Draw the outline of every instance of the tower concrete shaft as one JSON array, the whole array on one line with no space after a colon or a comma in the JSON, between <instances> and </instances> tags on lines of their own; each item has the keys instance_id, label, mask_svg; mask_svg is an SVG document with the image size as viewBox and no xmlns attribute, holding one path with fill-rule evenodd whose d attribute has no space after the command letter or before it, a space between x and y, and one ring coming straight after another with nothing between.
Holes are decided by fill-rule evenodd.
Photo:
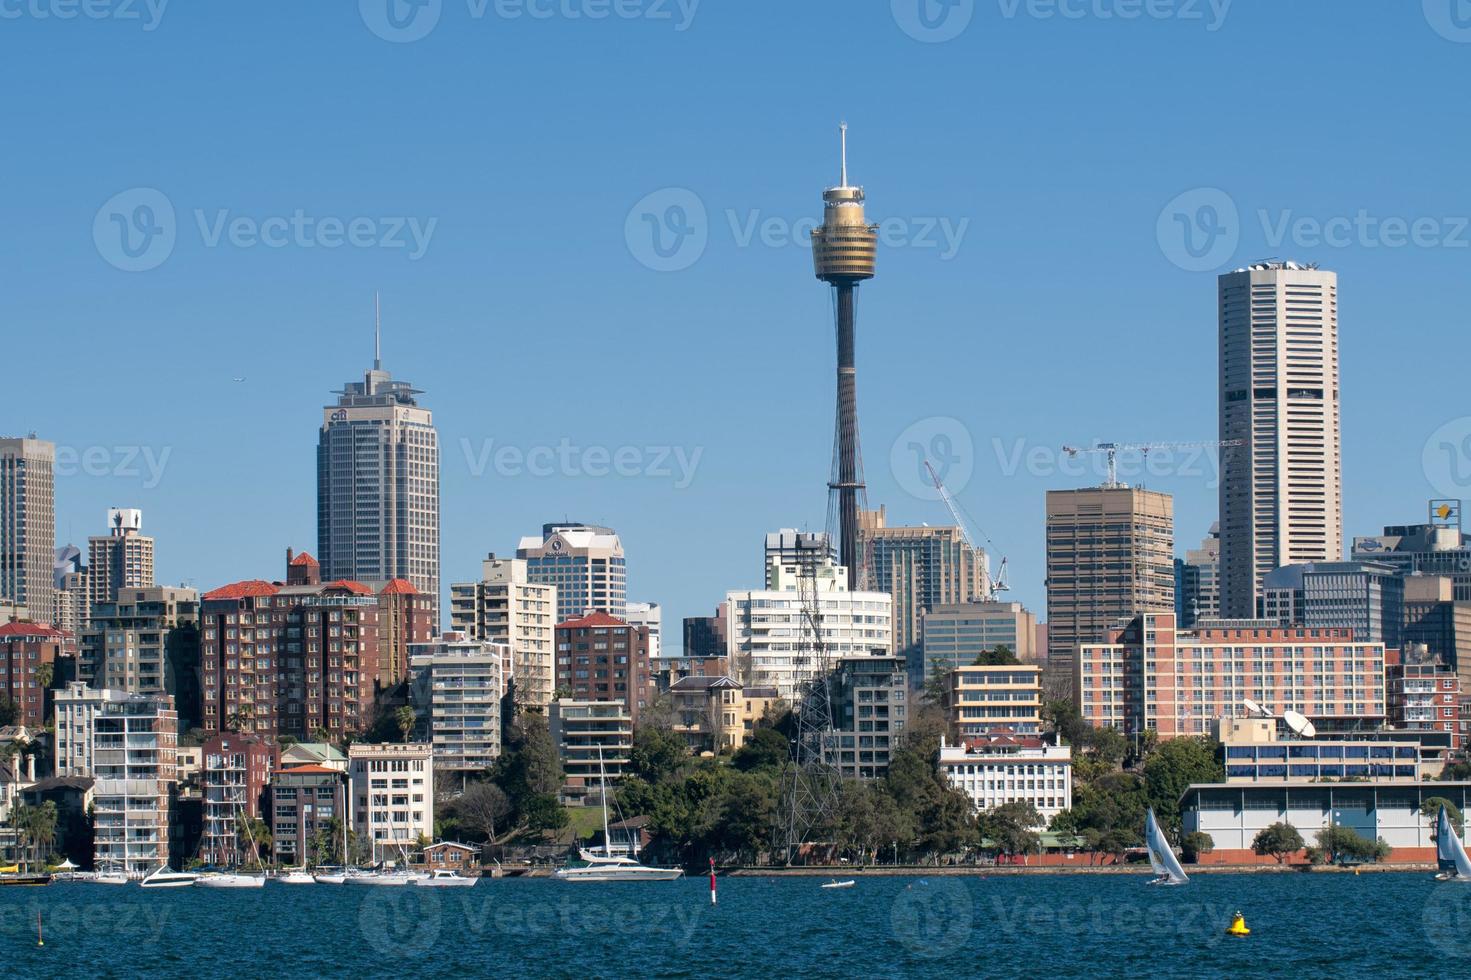
<instances>
[{"instance_id":1,"label":"tower concrete shaft","mask_svg":"<svg viewBox=\"0 0 1471 980\"><path fill-rule=\"evenodd\" d=\"M849 588L857 590L864 579L858 539L858 516L865 488L859 443L856 400L856 296L858 283L875 275L878 225L866 223L863 188L848 184L846 158L846 123L841 127L842 159L839 185L824 191L824 223L812 232L815 276L833 287L835 296L835 320L837 351L837 397L833 465L829 483L830 507L836 509L841 562L847 567Z\"/></svg>"}]
</instances>

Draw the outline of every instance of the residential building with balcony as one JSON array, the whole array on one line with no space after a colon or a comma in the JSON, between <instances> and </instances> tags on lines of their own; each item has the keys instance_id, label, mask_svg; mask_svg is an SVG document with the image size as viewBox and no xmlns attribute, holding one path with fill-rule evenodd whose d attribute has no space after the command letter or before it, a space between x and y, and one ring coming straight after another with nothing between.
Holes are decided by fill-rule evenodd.
<instances>
[{"instance_id":1,"label":"residential building with balcony","mask_svg":"<svg viewBox=\"0 0 1471 980\"><path fill-rule=\"evenodd\" d=\"M93 747L94 863L97 868L119 870L138 877L162 865L181 862L182 856L170 854L170 810L176 786L176 758L178 718L168 695L129 695L122 699L105 701L93 720Z\"/></svg>"},{"instance_id":2,"label":"residential building with balcony","mask_svg":"<svg viewBox=\"0 0 1471 980\"><path fill-rule=\"evenodd\" d=\"M306 764L279 768L274 771L267 791L273 854L276 861L285 866L350 863L352 856L343 854L343 823L348 811L347 775L342 770L319 765Z\"/></svg>"},{"instance_id":3,"label":"residential building with balcony","mask_svg":"<svg viewBox=\"0 0 1471 980\"><path fill-rule=\"evenodd\" d=\"M996 731L1004 731L1025 736L1035 736L1041 732L1042 668L1032 664L998 665L972 665L958 667L949 675L946 702L948 729L956 740L979 738Z\"/></svg>"},{"instance_id":4,"label":"residential building with balcony","mask_svg":"<svg viewBox=\"0 0 1471 980\"><path fill-rule=\"evenodd\" d=\"M657 686L651 661L648 629L603 612L595 612L557 625L556 630L557 690L568 699L584 701L623 701L636 725L640 714L657 697Z\"/></svg>"},{"instance_id":5,"label":"residential building with balcony","mask_svg":"<svg viewBox=\"0 0 1471 980\"><path fill-rule=\"evenodd\" d=\"M828 761L845 779L881 779L888 771L890 758L901 742L908 722L908 677L904 658L899 656L878 657L867 656L841 659L835 666L832 679L834 738L824 744Z\"/></svg>"},{"instance_id":6,"label":"residential building with balcony","mask_svg":"<svg viewBox=\"0 0 1471 980\"><path fill-rule=\"evenodd\" d=\"M504 644L510 660L502 667L515 707L545 712L556 691L555 628L557 623L558 595L556 585L531 580L525 559L501 559L492 552L482 564L481 581L451 585L451 627L471 639Z\"/></svg>"},{"instance_id":7,"label":"residential building with balcony","mask_svg":"<svg viewBox=\"0 0 1471 980\"><path fill-rule=\"evenodd\" d=\"M550 735L563 766L565 781L560 795L565 803L584 803L596 795L601 773L605 773L610 786L618 781L628 763L633 744L633 719L624 701L591 701L560 699L552 704L549 716Z\"/></svg>"},{"instance_id":8,"label":"residential building with balcony","mask_svg":"<svg viewBox=\"0 0 1471 980\"><path fill-rule=\"evenodd\" d=\"M351 812L354 829L371 862L389 861L401 864L407 863L419 837L434 838L434 788L432 747L426 744L404 743L367 744L354 742L349 748L349 776L351 783Z\"/></svg>"},{"instance_id":9,"label":"residential building with balcony","mask_svg":"<svg viewBox=\"0 0 1471 980\"><path fill-rule=\"evenodd\" d=\"M460 632L450 631L437 643L415 645L410 649L411 697L421 717L426 718L436 771L481 772L490 766L501 753L503 669L509 653L505 644L467 639Z\"/></svg>"},{"instance_id":10,"label":"residential building with balcony","mask_svg":"<svg viewBox=\"0 0 1471 980\"><path fill-rule=\"evenodd\" d=\"M277 759L276 746L257 735L223 733L207 739L201 747L201 766L199 780L202 803L202 829L200 857L207 863L219 866L233 866L249 860L263 861L267 851L241 835L243 821L260 821L263 815L263 798Z\"/></svg>"}]
</instances>

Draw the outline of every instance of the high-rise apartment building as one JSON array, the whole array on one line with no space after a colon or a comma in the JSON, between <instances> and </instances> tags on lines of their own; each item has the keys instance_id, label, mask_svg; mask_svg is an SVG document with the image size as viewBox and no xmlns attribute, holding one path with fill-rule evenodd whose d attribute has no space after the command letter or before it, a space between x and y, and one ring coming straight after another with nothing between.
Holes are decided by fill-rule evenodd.
<instances>
[{"instance_id":1,"label":"high-rise apartment building","mask_svg":"<svg viewBox=\"0 0 1471 980\"><path fill-rule=\"evenodd\" d=\"M1197 620L1219 618L1221 614L1220 595L1220 524L1216 521L1198 549L1188 549L1183 559L1176 559L1176 612L1181 628L1191 628Z\"/></svg>"},{"instance_id":2,"label":"high-rise apartment building","mask_svg":"<svg viewBox=\"0 0 1471 980\"><path fill-rule=\"evenodd\" d=\"M415 705L426 719L436 769L464 773L485 771L501 754L503 667L510 654L504 644L467 639L463 634L450 630L438 642L414 645L410 659L412 674L411 693Z\"/></svg>"},{"instance_id":3,"label":"high-rise apartment building","mask_svg":"<svg viewBox=\"0 0 1471 980\"><path fill-rule=\"evenodd\" d=\"M1037 663L1036 633L1036 617L1019 602L984 601L938 605L927 610L922 618L922 653L924 661L923 677L928 678L938 673L973 664L983 654L1005 646L1024 664Z\"/></svg>"},{"instance_id":4,"label":"high-rise apartment building","mask_svg":"<svg viewBox=\"0 0 1471 980\"><path fill-rule=\"evenodd\" d=\"M1219 276L1220 439L1224 442L1220 491L1222 615L1235 620L1257 617L1262 579L1275 568L1298 563L1339 561L1343 556L1337 276L1315 266L1272 260Z\"/></svg>"},{"instance_id":5,"label":"high-rise apartment building","mask_svg":"<svg viewBox=\"0 0 1471 980\"><path fill-rule=\"evenodd\" d=\"M482 564L481 581L451 585L451 627L471 639L503 644L510 658L503 671L504 682L510 685L516 707L544 711L553 699L556 686L556 669L554 651L558 591L555 586L530 581L527 560L498 558L492 552Z\"/></svg>"},{"instance_id":6,"label":"high-rise apartment building","mask_svg":"<svg viewBox=\"0 0 1471 980\"><path fill-rule=\"evenodd\" d=\"M90 624L81 637L79 677L94 686L131 693L175 695L186 729L199 721L191 714L198 697L199 651L199 595L193 588L155 587L121 589L114 599L94 605Z\"/></svg>"},{"instance_id":7,"label":"high-rise apartment building","mask_svg":"<svg viewBox=\"0 0 1471 980\"><path fill-rule=\"evenodd\" d=\"M95 720L107 703L124 702L137 696L122 692L93 687L82 681L72 681L62 690L56 692L54 699L55 774L60 777L76 776L91 777L95 775L94 746Z\"/></svg>"},{"instance_id":8,"label":"high-rise apartment building","mask_svg":"<svg viewBox=\"0 0 1471 980\"><path fill-rule=\"evenodd\" d=\"M55 444L32 437L0 439L0 598L27 607L33 617L47 618L52 611L54 549L56 544L55 521Z\"/></svg>"},{"instance_id":9,"label":"high-rise apartment building","mask_svg":"<svg viewBox=\"0 0 1471 980\"><path fill-rule=\"evenodd\" d=\"M335 404L324 408L318 446L318 552L324 580L347 580L377 584L400 578L408 581L429 600L437 634L440 579L439 443L431 412L417 404L416 396L423 393L407 382L393 380L377 356L363 381L346 383Z\"/></svg>"},{"instance_id":10,"label":"high-rise apartment building","mask_svg":"<svg viewBox=\"0 0 1471 980\"><path fill-rule=\"evenodd\" d=\"M64 634L50 626L27 621L13 621L0 626L0 697L8 700L15 709L15 724L37 729L43 728L47 719L45 693L48 677L54 670L58 658L66 648L68 639Z\"/></svg>"},{"instance_id":11,"label":"high-rise apartment building","mask_svg":"<svg viewBox=\"0 0 1471 980\"><path fill-rule=\"evenodd\" d=\"M544 525L541 537L529 536L521 538L516 557L526 562L528 582L556 586L557 622L565 622L598 610L621 618L626 612L626 568L623 547L617 533L610 528L573 523Z\"/></svg>"},{"instance_id":12,"label":"high-rise apartment building","mask_svg":"<svg viewBox=\"0 0 1471 980\"><path fill-rule=\"evenodd\" d=\"M581 701L622 701L635 723L658 693L650 658L648 629L604 613L595 612L586 616L558 624L556 629L557 688L565 697Z\"/></svg>"},{"instance_id":13,"label":"high-rise apartment building","mask_svg":"<svg viewBox=\"0 0 1471 980\"><path fill-rule=\"evenodd\" d=\"M838 562L837 550L829 536L824 532L810 532L787 528L783 528L765 535L763 567L768 577L767 588L771 587L770 577L774 567L818 567L825 564Z\"/></svg>"},{"instance_id":14,"label":"high-rise apartment building","mask_svg":"<svg viewBox=\"0 0 1471 980\"><path fill-rule=\"evenodd\" d=\"M874 779L887 775L892 754L901 743L908 721L908 677L905 663L901 657L862 656L837 661L833 673L834 734L823 743L824 761L835 768L844 779Z\"/></svg>"},{"instance_id":15,"label":"high-rise apartment building","mask_svg":"<svg viewBox=\"0 0 1471 980\"><path fill-rule=\"evenodd\" d=\"M75 636L80 636L90 619L90 611L87 576L80 549L70 544L56 548L53 566L53 596L50 620L52 625Z\"/></svg>"},{"instance_id":16,"label":"high-rise apartment building","mask_svg":"<svg viewBox=\"0 0 1471 980\"><path fill-rule=\"evenodd\" d=\"M350 812L359 847L368 852L367 859L374 863L387 861L405 865L419 838L434 839L434 780L432 770L432 748L426 744L367 744L358 742L349 746Z\"/></svg>"},{"instance_id":17,"label":"high-rise apartment building","mask_svg":"<svg viewBox=\"0 0 1471 980\"><path fill-rule=\"evenodd\" d=\"M214 865L233 866L251 857L263 861L270 847L255 853L256 845L242 832L244 820L258 821L262 816L265 791L277 762L278 750L274 744L258 736L227 733L216 734L201 745L200 789L202 798L202 830L200 853L203 860Z\"/></svg>"},{"instance_id":18,"label":"high-rise apartment building","mask_svg":"<svg viewBox=\"0 0 1471 980\"><path fill-rule=\"evenodd\" d=\"M968 543L963 530L956 526L889 526L884 506L875 511L862 511L859 515L859 542L866 559L867 588L892 596L895 654L905 657L912 684L916 686L923 680L922 623L925 612L940 605L989 599L986 553Z\"/></svg>"},{"instance_id":19,"label":"high-rise apartment building","mask_svg":"<svg viewBox=\"0 0 1471 980\"><path fill-rule=\"evenodd\" d=\"M1046 549L1048 632L1047 683L1058 693L1069 693L1078 645L1102 641L1113 627L1138 614L1174 612L1173 500L1168 494L1120 485L1046 492Z\"/></svg>"},{"instance_id":20,"label":"high-rise apartment building","mask_svg":"<svg viewBox=\"0 0 1471 980\"><path fill-rule=\"evenodd\" d=\"M108 511L109 534L89 537L89 558L85 576L89 605L116 601L122 589L151 588L154 584L154 538L142 534L142 510L113 508Z\"/></svg>"},{"instance_id":21,"label":"high-rise apartment building","mask_svg":"<svg viewBox=\"0 0 1471 980\"><path fill-rule=\"evenodd\" d=\"M817 676L816 639L820 636L831 670L843 659L864 656L889 656L893 653L892 601L888 593L848 591L846 568L829 560L811 575L795 567L778 565L767 575L772 586L763 590L728 591L726 601L726 653L732 674L748 688L775 688L782 699L795 703L804 684ZM819 618L816 635L804 604L804 589L811 589Z\"/></svg>"},{"instance_id":22,"label":"high-rise apartment building","mask_svg":"<svg viewBox=\"0 0 1471 980\"><path fill-rule=\"evenodd\" d=\"M124 695L120 700L105 700L92 720L92 735L94 859L97 868L116 870L140 877L170 862L170 812L176 792L178 719L169 696Z\"/></svg>"}]
</instances>

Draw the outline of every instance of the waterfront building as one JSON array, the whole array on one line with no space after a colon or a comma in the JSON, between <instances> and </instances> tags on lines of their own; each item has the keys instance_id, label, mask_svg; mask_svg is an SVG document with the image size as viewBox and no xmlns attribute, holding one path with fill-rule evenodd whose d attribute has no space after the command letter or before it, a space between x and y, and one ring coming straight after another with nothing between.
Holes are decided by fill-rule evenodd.
<instances>
[{"instance_id":1,"label":"waterfront building","mask_svg":"<svg viewBox=\"0 0 1471 980\"><path fill-rule=\"evenodd\" d=\"M999 647L1006 647L1023 663L1033 664L1037 662L1036 634L1037 630L1036 617L1019 602L985 601L936 605L926 610L922 618L922 653L924 660L923 674L925 678L975 663L978 657Z\"/></svg>"},{"instance_id":2,"label":"waterfront building","mask_svg":"<svg viewBox=\"0 0 1471 980\"><path fill-rule=\"evenodd\" d=\"M423 393L407 382L392 380L375 348L373 367L360 382L345 383L335 404L324 407L317 452L318 496L318 551L324 579L378 583L405 578L428 601L432 630L437 634L440 585L440 449L431 411L420 406L415 397Z\"/></svg>"},{"instance_id":3,"label":"waterfront building","mask_svg":"<svg viewBox=\"0 0 1471 980\"><path fill-rule=\"evenodd\" d=\"M484 772L501 754L503 668L510 655L503 644L468 639L462 634L451 630L435 643L414 645L411 649L411 697L420 715L426 719L436 769L463 773Z\"/></svg>"},{"instance_id":4,"label":"waterfront building","mask_svg":"<svg viewBox=\"0 0 1471 980\"><path fill-rule=\"evenodd\" d=\"M267 855L264 848L252 855L252 842L241 834L243 822L261 820L264 793L277 762L275 745L258 736L245 734L221 733L206 740L201 747L200 789L202 801L202 830L200 857L209 864L231 866L249 859L264 861Z\"/></svg>"},{"instance_id":5,"label":"waterfront building","mask_svg":"<svg viewBox=\"0 0 1471 980\"><path fill-rule=\"evenodd\" d=\"M95 688L82 681L72 681L62 690L56 692L54 698L54 771L57 776L91 777L96 774L94 753L95 739L95 719L102 711L105 704L127 701L131 695L127 692Z\"/></svg>"},{"instance_id":6,"label":"waterfront building","mask_svg":"<svg viewBox=\"0 0 1471 980\"><path fill-rule=\"evenodd\" d=\"M860 511L858 535L861 553L865 555L867 578L861 587L892 596L893 652L905 658L912 674L911 683L918 688L923 682L922 623L926 611L944 604L984 601L990 598L987 554L970 544L963 529L957 526L889 526L884 506L875 511Z\"/></svg>"},{"instance_id":7,"label":"waterfront building","mask_svg":"<svg viewBox=\"0 0 1471 980\"><path fill-rule=\"evenodd\" d=\"M554 586L556 590L556 622L565 622L598 610L621 618L626 612L626 566L622 542L612 528L576 523L544 524L541 537L528 536L521 538L516 557L525 561L528 582Z\"/></svg>"},{"instance_id":8,"label":"waterfront building","mask_svg":"<svg viewBox=\"0 0 1471 980\"><path fill-rule=\"evenodd\" d=\"M834 737L824 741L825 760L845 779L880 779L888 773L890 758L901 742L908 722L908 676L904 659L897 656L860 656L839 660L834 666L832 684Z\"/></svg>"},{"instance_id":9,"label":"waterfront building","mask_svg":"<svg viewBox=\"0 0 1471 980\"><path fill-rule=\"evenodd\" d=\"M1423 778L1419 746L1405 740L1379 736L1373 729L1349 734L1306 737L1289 731L1284 734L1277 718L1246 718L1222 717L1215 722L1213 734L1223 747L1227 783L1260 783L1297 780L1334 780L1415 782Z\"/></svg>"},{"instance_id":10,"label":"waterfront building","mask_svg":"<svg viewBox=\"0 0 1471 980\"><path fill-rule=\"evenodd\" d=\"M15 708L14 724L39 729L46 725L46 690L52 681L57 662L67 648L68 638L64 633L49 626L28 621L13 621L0 626L0 695Z\"/></svg>"},{"instance_id":11,"label":"waterfront building","mask_svg":"<svg viewBox=\"0 0 1471 980\"><path fill-rule=\"evenodd\" d=\"M511 687L516 708L545 711L553 700L556 686L555 631L558 597L557 586L531 581L526 559L498 559L492 552L482 564L481 581L451 585L451 627L472 639L503 644L511 661L504 666L504 679Z\"/></svg>"},{"instance_id":12,"label":"waterfront building","mask_svg":"<svg viewBox=\"0 0 1471 980\"><path fill-rule=\"evenodd\" d=\"M110 508L107 515L108 535L90 537L88 542L89 556L85 577L89 606L117 601L122 589L146 589L154 586L154 538L142 534L142 512L137 509Z\"/></svg>"},{"instance_id":13,"label":"waterfront building","mask_svg":"<svg viewBox=\"0 0 1471 980\"><path fill-rule=\"evenodd\" d=\"M312 764L287 766L283 765L273 772L267 789L273 856L283 866L345 863L342 853L342 821L346 819L348 792L345 771Z\"/></svg>"},{"instance_id":14,"label":"waterfront building","mask_svg":"<svg viewBox=\"0 0 1471 980\"><path fill-rule=\"evenodd\" d=\"M967 738L954 745L942 740L939 758L940 772L950 786L966 795L976 811L986 811L1014 802L1031 802L1043 819L1042 826L1072 805L1072 755L1070 746L1045 742L1040 736L1019 734L999 730L989 735Z\"/></svg>"},{"instance_id":15,"label":"waterfront building","mask_svg":"<svg viewBox=\"0 0 1471 980\"><path fill-rule=\"evenodd\" d=\"M348 750L353 828L370 860L406 863L420 836L434 838L434 787L431 746L424 744L376 744L352 743Z\"/></svg>"},{"instance_id":16,"label":"waterfront building","mask_svg":"<svg viewBox=\"0 0 1471 980\"><path fill-rule=\"evenodd\" d=\"M1346 718L1377 723L1385 717L1385 649L1383 644L1357 640L1349 628L1285 628L1266 621L1219 621L1199 624L1195 631L1176 630L1173 613L1141 615L1113 633L1107 643L1082 644L1075 675L1082 718L1095 727L1114 727L1133 739L1152 729L1160 739L1208 733L1214 719L1232 715L1246 698L1280 713L1291 708L1311 718Z\"/></svg>"},{"instance_id":17,"label":"waterfront building","mask_svg":"<svg viewBox=\"0 0 1471 980\"><path fill-rule=\"evenodd\" d=\"M964 665L949 675L946 702L948 729L957 740L980 738L998 730L1029 736L1041 733L1042 667L1020 663L1016 665Z\"/></svg>"},{"instance_id":18,"label":"waterfront building","mask_svg":"<svg viewBox=\"0 0 1471 980\"><path fill-rule=\"evenodd\" d=\"M1269 260L1219 276L1219 425L1221 441L1234 444L1222 449L1222 479L1220 484L1222 616L1236 619L1256 618L1263 579L1274 569L1293 564L1339 561L1343 556L1337 274L1288 261Z\"/></svg>"},{"instance_id":19,"label":"waterfront building","mask_svg":"<svg viewBox=\"0 0 1471 980\"><path fill-rule=\"evenodd\" d=\"M657 697L657 687L650 659L648 627L635 627L620 618L601 612L594 612L556 626L557 689L564 697L581 701L623 701L636 725L641 712Z\"/></svg>"},{"instance_id":20,"label":"waterfront building","mask_svg":"<svg viewBox=\"0 0 1471 980\"><path fill-rule=\"evenodd\" d=\"M1120 622L1143 613L1161 613L1174 611L1173 499L1167 494L1117 484L1091 488L1046 492L1046 578L1048 627L1047 680L1056 693L1070 695L1078 644L1102 641Z\"/></svg>"},{"instance_id":21,"label":"waterfront building","mask_svg":"<svg viewBox=\"0 0 1471 980\"><path fill-rule=\"evenodd\" d=\"M1204 865L1274 865L1278 863L1271 855L1256 855L1250 847L1258 832L1277 822L1289 822L1310 845L1318 832L1332 826L1347 827L1370 841L1382 839L1391 848L1387 861L1433 863L1437 860L1434 838L1435 819L1419 812L1425 801L1433 797L1445 798L1461 809L1471 804L1471 782L1428 781L1416 783L1325 783L1304 778L1290 778L1281 782L1191 784L1181 797L1182 833L1207 832L1213 841L1213 849L1197 858ZM1288 864L1305 863L1306 854L1301 851L1286 858Z\"/></svg>"},{"instance_id":22,"label":"waterfront building","mask_svg":"<svg viewBox=\"0 0 1471 980\"><path fill-rule=\"evenodd\" d=\"M176 784L176 758L178 719L169 695L127 695L115 700L105 700L94 717L91 752L94 782L94 866L119 870L133 876L142 876L165 864L178 863L170 847L170 811Z\"/></svg>"},{"instance_id":23,"label":"waterfront building","mask_svg":"<svg viewBox=\"0 0 1471 980\"><path fill-rule=\"evenodd\" d=\"M55 529L55 444L32 436L22 438L0 438L0 598L25 607L36 617L48 617L53 609Z\"/></svg>"},{"instance_id":24,"label":"waterfront building","mask_svg":"<svg viewBox=\"0 0 1471 980\"><path fill-rule=\"evenodd\" d=\"M599 784L601 768L610 784L616 783L627 766L633 743L633 719L624 701L587 701L560 699L551 704L549 715L550 734L563 767L564 783L560 794L563 802L576 805L590 804Z\"/></svg>"},{"instance_id":25,"label":"waterfront building","mask_svg":"<svg viewBox=\"0 0 1471 980\"><path fill-rule=\"evenodd\" d=\"M1458 753L1467 747L1460 729L1460 709L1464 690L1457 672L1439 661L1391 664L1387 668L1387 721L1391 727L1407 731L1436 731L1450 733L1452 737L1451 750Z\"/></svg>"},{"instance_id":26,"label":"waterfront building","mask_svg":"<svg viewBox=\"0 0 1471 980\"><path fill-rule=\"evenodd\" d=\"M816 675L815 642L820 637L830 666L845 658L870 655L885 656L892 654L892 602L885 592L848 592L846 568L827 561L816 569L816 577L801 574L795 567L775 565L769 579L775 587L726 593L727 653L733 675L749 687L774 687L782 699L790 703L798 699L799 689ZM809 587L820 615L816 634L809 614L803 607L803 590Z\"/></svg>"}]
</instances>

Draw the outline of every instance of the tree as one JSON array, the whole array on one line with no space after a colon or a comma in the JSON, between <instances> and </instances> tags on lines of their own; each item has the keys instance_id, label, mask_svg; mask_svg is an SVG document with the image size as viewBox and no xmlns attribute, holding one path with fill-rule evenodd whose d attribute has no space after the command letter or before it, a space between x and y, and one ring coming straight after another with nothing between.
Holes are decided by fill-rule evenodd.
<instances>
[{"instance_id":1,"label":"tree","mask_svg":"<svg viewBox=\"0 0 1471 980\"><path fill-rule=\"evenodd\" d=\"M1294 826L1286 822L1276 822L1258 832L1252 843L1252 849L1257 855L1272 855L1280 865L1287 856L1303 849L1305 845L1300 833Z\"/></svg>"},{"instance_id":2,"label":"tree","mask_svg":"<svg viewBox=\"0 0 1471 980\"><path fill-rule=\"evenodd\" d=\"M741 748L736 751L731 761L732 765L740 771L751 771L761 769L780 769L789 759L789 744L787 738L774 728L761 727L756 729Z\"/></svg>"},{"instance_id":3,"label":"tree","mask_svg":"<svg viewBox=\"0 0 1471 980\"><path fill-rule=\"evenodd\" d=\"M1182 836L1181 845L1185 858L1189 862L1194 863L1198 861L1200 855L1210 853L1214 848L1213 838L1207 832L1195 831Z\"/></svg>"},{"instance_id":4,"label":"tree","mask_svg":"<svg viewBox=\"0 0 1471 980\"><path fill-rule=\"evenodd\" d=\"M1222 782L1226 778L1221 759L1221 746L1214 739L1203 737L1180 737L1160 743L1144 764L1142 770L1150 801L1165 831L1176 835L1180 828L1179 800L1188 786L1194 783Z\"/></svg>"},{"instance_id":5,"label":"tree","mask_svg":"<svg viewBox=\"0 0 1471 980\"><path fill-rule=\"evenodd\" d=\"M657 783L676 772L689 757L689 750L683 738L667 728L641 727L636 734L629 759L629 771L651 783Z\"/></svg>"},{"instance_id":6,"label":"tree","mask_svg":"<svg viewBox=\"0 0 1471 980\"><path fill-rule=\"evenodd\" d=\"M489 771L489 778L505 792L513 807L513 819L520 825L534 831L559 830L567 825L569 818L558 801L557 795L563 783L563 771L544 716L526 712L513 725L506 746Z\"/></svg>"},{"instance_id":7,"label":"tree","mask_svg":"<svg viewBox=\"0 0 1471 980\"><path fill-rule=\"evenodd\" d=\"M58 818L58 811L54 801L48 800L38 805L16 804L12 816L12 821L17 833L17 841L23 845L28 867L32 860L39 864L44 851L48 850L55 841L55 834Z\"/></svg>"},{"instance_id":8,"label":"tree","mask_svg":"<svg viewBox=\"0 0 1471 980\"><path fill-rule=\"evenodd\" d=\"M1456 833L1461 836L1465 834L1463 813L1453 802L1443 797L1436 796L1425 799L1420 809L1421 815L1430 818L1433 836L1437 824L1439 811L1441 807L1445 808L1449 819Z\"/></svg>"},{"instance_id":9,"label":"tree","mask_svg":"<svg viewBox=\"0 0 1471 980\"><path fill-rule=\"evenodd\" d=\"M1010 647L1004 644L999 645L988 651L983 651L975 658L974 666L995 666L1018 665L1020 661Z\"/></svg>"},{"instance_id":10,"label":"tree","mask_svg":"<svg viewBox=\"0 0 1471 980\"><path fill-rule=\"evenodd\" d=\"M19 716L19 709L15 702L10 698L6 696L0 696L0 726L9 726L15 724Z\"/></svg>"},{"instance_id":11,"label":"tree","mask_svg":"<svg viewBox=\"0 0 1471 980\"><path fill-rule=\"evenodd\" d=\"M1350 827L1339 825L1333 825L1319 831L1316 837L1318 845L1330 863L1352 860L1364 861L1380 859L1381 854L1380 841L1370 840L1359 834ZM1382 850L1386 857L1388 849L1386 844Z\"/></svg>"},{"instance_id":12,"label":"tree","mask_svg":"<svg viewBox=\"0 0 1471 980\"><path fill-rule=\"evenodd\" d=\"M505 821L513 811L511 800L501 787L491 782L478 782L470 785L453 803L454 810L466 828L494 843L497 827L503 827Z\"/></svg>"},{"instance_id":13,"label":"tree","mask_svg":"<svg viewBox=\"0 0 1471 980\"><path fill-rule=\"evenodd\" d=\"M401 733L403 742L409 742L417 723L417 714L413 706L405 705L396 709L394 713L394 720Z\"/></svg>"},{"instance_id":14,"label":"tree","mask_svg":"<svg viewBox=\"0 0 1471 980\"><path fill-rule=\"evenodd\" d=\"M1447 763L1440 774L1440 780L1445 781L1458 781L1471 780L1471 757L1465 757Z\"/></svg>"},{"instance_id":15,"label":"tree","mask_svg":"<svg viewBox=\"0 0 1471 980\"><path fill-rule=\"evenodd\" d=\"M1015 855L1037 850L1040 844L1040 836L1032 829L1043 825L1044 820L1030 801L1015 801L982 812L978 818L978 831L983 839L989 839L997 850L1004 854Z\"/></svg>"}]
</instances>

